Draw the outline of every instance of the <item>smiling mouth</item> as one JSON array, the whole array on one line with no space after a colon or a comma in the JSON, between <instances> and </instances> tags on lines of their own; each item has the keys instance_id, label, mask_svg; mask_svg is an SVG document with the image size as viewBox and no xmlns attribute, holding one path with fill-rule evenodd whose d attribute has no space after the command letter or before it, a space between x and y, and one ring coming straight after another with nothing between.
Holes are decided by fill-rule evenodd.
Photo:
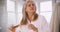
<instances>
[{"instance_id":1,"label":"smiling mouth","mask_svg":"<svg viewBox=\"0 0 60 32\"><path fill-rule=\"evenodd\" d=\"M33 8L30 10L35 10Z\"/></svg>"}]
</instances>

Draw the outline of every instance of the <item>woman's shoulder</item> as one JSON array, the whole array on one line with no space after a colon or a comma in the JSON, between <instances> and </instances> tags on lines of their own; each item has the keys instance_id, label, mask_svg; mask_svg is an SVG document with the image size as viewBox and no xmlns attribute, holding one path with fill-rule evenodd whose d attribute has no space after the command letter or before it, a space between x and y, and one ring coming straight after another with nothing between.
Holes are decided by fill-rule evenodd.
<instances>
[{"instance_id":1,"label":"woman's shoulder","mask_svg":"<svg viewBox=\"0 0 60 32\"><path fill-rule=\"evenodd\" d=\"M42 22L46 22L47 21L45 17L43 15L39 15L38 18L39 21Z\"/></svg>"}]
</instances>

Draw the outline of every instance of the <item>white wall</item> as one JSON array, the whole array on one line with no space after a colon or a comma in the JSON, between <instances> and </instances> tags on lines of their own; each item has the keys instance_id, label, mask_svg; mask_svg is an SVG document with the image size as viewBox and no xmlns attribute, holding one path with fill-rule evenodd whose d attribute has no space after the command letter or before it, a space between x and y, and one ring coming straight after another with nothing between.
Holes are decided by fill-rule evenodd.
<instances>
[{"instance_id":1,"label":"white wall","mask_svg":"<svg viewBox=\"0 0 60 32\"><path fill-rule=\"evenodd\" d=\"M6 4L6 0L0 0L0 28L1 26L0 32L6 32L6 28L7 22L7 15Z\"/></svg>"}]
</instances>

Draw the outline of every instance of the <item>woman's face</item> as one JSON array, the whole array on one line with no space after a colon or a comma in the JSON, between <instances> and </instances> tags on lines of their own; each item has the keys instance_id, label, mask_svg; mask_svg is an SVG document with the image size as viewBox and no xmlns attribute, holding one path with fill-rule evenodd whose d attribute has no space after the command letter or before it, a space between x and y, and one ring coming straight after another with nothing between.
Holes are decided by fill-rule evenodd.
<instances>
[{"instance_id":1,"label":"woman's face","mask_svg":"<svg viewBox=\"0 0 60 32\"><path fill-rule=\"evenodd\" d=\"M35 4L31 1L27 3L26 8L26 12L29 13L34 13L36 9Z\"/></svg>"}]
</instances>

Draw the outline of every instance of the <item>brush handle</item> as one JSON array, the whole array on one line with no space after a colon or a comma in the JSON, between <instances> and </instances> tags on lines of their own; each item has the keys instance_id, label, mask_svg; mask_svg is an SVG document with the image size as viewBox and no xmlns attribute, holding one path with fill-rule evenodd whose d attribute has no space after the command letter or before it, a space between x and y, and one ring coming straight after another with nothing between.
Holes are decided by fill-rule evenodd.
<instances>
[{"instance_id":1,"label":"brush handle","mask_svg":"<svg viewBox=\"0 0 60 32\"><path fill-rule=\"evenodd\" d=\"M16 25L16 26L13 27L15 28L20 27L18 26L20 25Z\"/></svg>"}]
</instances>

